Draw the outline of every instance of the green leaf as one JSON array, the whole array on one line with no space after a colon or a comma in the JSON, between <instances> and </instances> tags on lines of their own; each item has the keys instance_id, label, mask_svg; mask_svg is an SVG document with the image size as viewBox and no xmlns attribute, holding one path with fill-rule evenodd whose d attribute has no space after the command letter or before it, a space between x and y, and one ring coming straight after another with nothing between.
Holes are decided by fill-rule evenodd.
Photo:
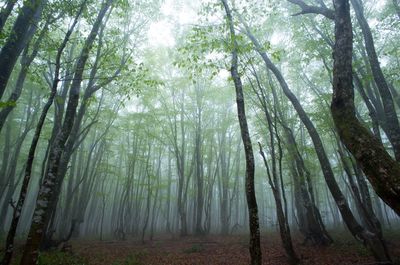
<instances>
[{"instance_id":1,"label":"green leaf","mask_svg":"<svg viewBox=\"0 0 400 265\"><path fill-rule=\"evenodd\" d=\"M0 108L12 107L16 107L17 103L16 105L16 101L10 101L4 102L0 101Z\"/></svg>"}]
</instances>

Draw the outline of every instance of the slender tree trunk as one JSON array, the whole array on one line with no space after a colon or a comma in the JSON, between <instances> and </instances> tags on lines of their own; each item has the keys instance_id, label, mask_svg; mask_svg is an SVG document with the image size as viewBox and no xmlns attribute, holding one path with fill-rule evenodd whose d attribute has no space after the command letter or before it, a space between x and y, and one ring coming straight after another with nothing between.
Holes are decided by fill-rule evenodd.
<instances>
[{"instance_id":1,"label":"slender tree trunk","mask_svg":"<svg viewBox=\"0 0 400 265\"><path fill-rule=\"evenodd\" d=\"M145 234L148 224L150 214L151 202L152 191L151 182L151 177L149 169L150 166L149 161L151 153L151 144L149 143L148 151L147 155L146 168L146 174L147 184L146 182L147 190L147 195L145 212L144 223L142 230L141 237L141 241L143 245L145 242L144 237L145 239ZM155 200L154 203L156 203Z\"/></svg>"},{"instance_id":2,"label":"slender tree trunk","mask_svg":"<svg viewBox=\"0 0 400 265\"><path fill-rule=\"evenodd\" d=\"M400 19L400 6L398 0L393 0L393 4L395 8L398 18Z\"/></svg>"},{"instance_id":3,"label":"slender tree trunk","mask_svg":"<svg viewBox=\"0 0 400 265\"><path fill-rule=\"evenodd\" d=\"M310 173L305 166L304 161L300 153L294 136L292 131L288 126L279 104L278 97L275 87L269 74L268 74L269 83L272 90L276 115L279 115L280 124L283 128L286 141L285 145L288 150L289 156L291 159L292 168L291 169L294 180L295 188L298 199L295 204L298 213L300 230L305 236L305 243L310 239L314 244L327 245L331 243L332 239L327 232L321 218L319 210L316 206L313 196L313 189L310 176ZM253 74L256 80L258 91L256 90L254 85L250 82L251 86L257 97L263 109L268 122L272 124L267 104L267 97L266 92L262 86L254 67L252 65Z\"/></svg>"},{"instance_id":4,"label":"slender tree trunk","mask_svg":"<svg viewBox=\"0 0 400 265\"><path fill-rule=\"evenodd\" d=\"M196 121L195 144L195 154L196 166L195 170L196 176L197 195L196 199L197 205L195 215L196 216L195 223L195 233L200 235L204 234L204 230L202 226L203 213L204 199L203 193L204 188L203 186L204 180L203 163L202 144L203 140L202 127L203 126L202 119L202 114L203 102L202 97L203 97L201 89L202 88L196 87L196 98L197 108L196 113L197 117Z\"/></svg>"},{"instance_id":5,"label":"slender tree trunk","mask_svg":"<svg viewBox=\"0 0 400 265\"><path fill-rule=\"evenodd\" d=\"M172 181L172 177L171 158L171 152L169 149L168 154L168 172L167 170L168 178L167 196L166 209L166 231L169 233L173 232L172 231L170 218L171 206L171 197Z\"/></svg>"},{"instance_id":6,"label":"slender tree trunk","mask_svg":"<svg viewBox=\"0 0 400 265\"><path fill-rule=\"evenodd\" d=\"M231 45L233 45L232 51L231 74L235 85L238 116L242 139L245 151L246 169L245 189L248 208L250 232L250 244L249 248L251 259L251 265L261 265L262 261L262 257L260 245L260 236L259 221L257 201L255 196L254 177L254 157L252 145L247 122L243 92L242 82L238 70L238 43L237 43L231 11L226 0L221 0L224 7L229 28Z\"/></svg>"},{"instance_id":7,"label":"slender tree trunk","mask_svg":"<svg viewBox=\"0 0 400 265\"><path fill-rule=\"evenodd\" d=\"M269 168L268 164L260 143L259 142L260 153L263 159L265 166L267 170L268 180L271 187L276 205L276 212L281 240L290 264L299 264L299 259L293 247L290 230L288 223L287 217L287 213L285 214L282 203L281 193L279 189L278 178L276 170L276 165L274 165L276 158L274 154L273 156L271 150L272 169L272 173ZM270 135L271 139L274 137Z\"/></svg>"}]
</instances>

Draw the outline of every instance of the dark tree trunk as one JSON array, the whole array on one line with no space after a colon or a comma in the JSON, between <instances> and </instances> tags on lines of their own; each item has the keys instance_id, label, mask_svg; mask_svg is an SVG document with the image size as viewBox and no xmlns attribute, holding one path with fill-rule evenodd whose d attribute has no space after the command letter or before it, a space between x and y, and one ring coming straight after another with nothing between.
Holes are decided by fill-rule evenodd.
<instances>
[{"instance_id":1,"label":"dark tree trunk","mask_svg":"<svg viewBox=\"0 0 400 265\"><path fill-rule=\"evenodd\" d=\"M48 163L42 186L39 191L33 218L27 241L20 265L25 265L36 264L38 256L38 251L46 228L45 220L47 220L51 213L49 210L50 201L53 195L54 189L57 185L57 178L60 160L62 156L65 147L65 143L70 135L72 127L74 123L75 115L79 100L79 95L84 69L87 61L89 57L89 53L92 47L103 19L113 0L107 0L102 6L94 24L86 40L80 56L78 59L74 76L70 91L68 104L65 114L65 118L61 129L58 133L50 149Z\"/></svg>"},{"instance_id":2,"label":"dark tree trunk","mask_svg":"<svg viewBox=\"0 0 400 265\"><path fill-rule=\"evenodd\" d=\"M334 91L331 108L333 117L341 139L360 165L377 193L382 199L400 215L400 204L398 203L400 199L400 165L390 157L382 145L358 120L355 113L353 83L352 80L352 57L348 58L352 53L352 43L351 20L347 16L347 10L342 10L343 6L338 4L342 9L338 9L338 18L346 17L346 24L336 21L336 42L334 56L335 62L333 91Z\"/></svg>"},{"instance_id":3,"label":"dark tree trunk","mask_svg":"<svg viewBox=\"0 0 400 265\"><path fill-rule=\"evenodd\" d=\"M4 125L8 116L15 107L16 106L16 102L19 98L21 94L28 72L30 66L37 54L39 50L42 41L44 37L47 32L50 20L47 20L45 24L38 37L38 38L32 46L32 51L29 55L28 51L31 45L27 45L22 53L20 62L21 66L14 89L6 102L12 103L1 109L0 114L0 133ZM31 26L28 32L28 37L33 36L36 30L36 26ZM34 23L38 23L39 18L40 17L36 16Z\"/></svg>"},{"instance_id":4,"label":"dark tree trunk","mask_svg":"<svg viewBox=\"0 0 400 265\"><path fill-rule=\"evenodd\" d=\"M1 10L0 15L0 33L2 33L4 26L7 20L13 9L15 4L16 4L17 0L8 0L6 6Z\"/></svg>"},{"instance_id":5,"label":"dark tree trunk","mask_svg":"<svg viewBox=\"0 0 400 265\"><path fill-rule=\"evenodd\" d=\"M151 177L149 169L150 165L149 163L151 152L151 143L149 143L147 156L146 167L146 173L145 171L147 182L146 184L147 188L147 193L145 211L144 216L145 214L143 227L141 233L141 241L143 245L145 242L145 235L148 225L149 218L150 214L151 202L152 191L151 182ZM156 201L153 202L156 203Z\"/></svg>"},{"instance_id":6,"label":"dark tree trunk","mask_svg":"<svg viewBox=\"0 0 400 265\"><path fill-rule=\"evenodd\" d=\"M367 21L364 15L362 3L358 0L351 0L356 16L361 28L364 38L367 53L369 62L371 67L373 77L377 86L382 100L385 117L385 121L387 129L387 135L393 147L394 153L397 161L400 161L400 126L399 121L397 117L395 106L393 98L390 92L389 86L385 78L381 68L375 48L372 33Z\"/></svg>"},{"instance_id":7,"label":"dark tree trunk","mask_svg":"<svg viewBox=\"0 0 400 265\"><path fill-rule=\"evenodd\" d=\"M59 77L61 65L61 56L78 21L78 19L83 9L84 5L82 7L75 19L72 25L67 32L63 41L57 51L55 63L54 78L50 95L41 113L31 144L28 155L28 159L26 163L23 181L18 201L15 209L14 210L12 222L6 240L6 251L1 264L6 265L10 264L13 252L13 248L16 231L22 211L22 210L27 194L32 172L33 163L35 156L36 149L47 114L52 104L56 94L59 81ZM30 60L32 61L39 46L35 46L35 49L31 56Z\"/></svg>"},{"instance_id":8,"label":"dark tree trunk","mask_svg":"<svg viewBox=\"0 0 400 265\"><path fill-rule=\"evenodd\" d=\"M333 95L331 107L332 115L339 134L341 139L360 164L374 186L378 185L378 191L387 198L393 198L396 200L391 202L397 205L397 210L400 210L398 203L399 199L399 190L395 188L400 186L398 182L391 183L394 179L399 179L400 173L400 167L387 153L379 141L371 134L369 130L362 126L356 117L355 113L353 84L352 73L352 63L353 37L349 3L349 0L334 0L335 12L335 35L333 81ZM378 262L390 264L391 260L379 236L373 233L367 231L361 233L361 237L370 248Z\"/></svg>"},{"instance_id":9,"label":"dark tree trunk","mask_svg":"<svg viewBox=\"0 0 400 265\"><path fill-rule=\"evenodd\" d=\"M257 200L256 201L254 182L254 157L252 145L247 122L243 92L242 82L238 70L238 49L239 49L234 28L231 12L226 0L221 0L226 13L226 17L230 32L230 41L233 46L232 49L231 75L233 79L235 87L238 116L242 139L245 151L246 169L245 189L248 208L250 232L250 247L249 247L252 265L261 265L262 261L262 255L260 245L260 235L258 211Z\"/></svg>"},{"instance_id":10,"label":"dark tree trunk","mask_svg":"<svg viewBox=\"0 0 400 265\"><path fill-rule=\"evenodd\" d=\"M309 171L305 166L304 161L300 153L294 136L292 131L288 126L279 104L278 98L275 87L269 74L268 76L269 82L272 92L274 101L275 115L279 115L280 124L283 128L286 141L285 145L288 150L289 156L291 160L291 170L294 178L295 190L295 195L297 195L298 199L295 204L298 215L300 230L305 236L305 243L310 239L314 244L325 245L331 244L332 240L326 230L321 218L320 213L315 204L315 201L313 197L313 190ZM254 67L252 65L253 75L255 76L257 85L259 91L250 83L253 90L257 96L266 116L268 122L272 124L267 104L267 94L262 86Z\"/></svg>"},{"instance_id":11,"label":"dark tree trunk","mask_svg":"<svg viewBox=\"0 0 400 265\"><path fill-rule=\"evenodd\" d=\"M197 191L196 201L197 205L195 215L196 219L195 220L195 233L200 235L204 234L204 230L202 226L203 213L204 203L204 194L203 196L204 190L204 175L202 147L203 140L202 125L203 97L203 93L199 87L196 87L196 99L197 107L196 113L197 117L196 121L195 142L195 156L196 166L195 170Z\"/></svg>"},{"instance_id":12,"label":"dark tree trunk","mask_svg":"<svg viewBox=\"0 0 400 265\"><path fill-rule=\"evenodd\" d=\"M314 244L321 245L328 245L333 242L332 238L330 236L327 232L324 224L321 217L319 210L312 199L312 190L310 191L308 187L309 186L306 181L310 174L306 168L303 159L300 154L293 133L290 128L286 127L285 132L287 140L287 145L290 153L292 154L293 158L294 167L293 172L295 180L294 182L298 184L298 191L300 194L300 203L303 203L298 210L299 212L303 207L304 211L304 228L305 242L310 239Z\"/></svg>"},{"instance_id":13,"label":"dark tree trunk","mask_svg":"<svg viewBox=\"0 0 400 265\"><path fill-rule=\"evenodd\" d=\"M282 189L282 197L281 195L279 182L277 174L276 157L275 150L274 146L275 144L272 120L270 115L268 111L265 112L269 130L270 136L270 152L272 167L272 169L270 170L264 153L261 145L259 142L260 153L262 157L267 171L268 181L271 187L276 205L276 211L281 239L284 248L290 264L299 264L299 259L293 247L290 230L287 218L287 212L284 211L283 207L287 207L284 195ZM281 202L283 197L284 204Z\"/></svg>"},{"instance_id":14,"label":"dark tree trunk","mask_svg":"<svg viewBox=\"0 0 400 265\"><path fill-rule=\"evenodd\" d=\"M255 46L256 51L260 54L265 63L267 68L274 74L280 85L284 93L291 102L308 132L314 145L314 146L325 180L345 223L355 238L361 238L364 242L371 250L379 261L388 261L384 245L376 236L376 235L365 229L358 223L349 206L344 195L335 179L329 160L326 154L324 146L320 137L314 125L297 98L290 89L284 78L279 70L272 62L264 51L256 38L251 33L249 28L245 25L247 34Z\"/></svg>"},{"instance_id":15,"label":"dark tree trunk","mask_svg":"<svg viewBox=\"0 0 400 265\"><path fill-rule=\"evenodd\" d=\"M36 25L32 25L32 21L35 21L34 17L36 16L40 17L43 7L47 0L30 0L24 2L24 5L21 10L14 24L10 34L0 52L0 100L1 100L14 67L20 54L25 47L28 41L28 34L30 27Z\"/></svg>"},{"instance_id":16,"label":"dark tree trunk","mask_svg":"<svg viewBox=\"0 0 400 265\"><path fill-rule=\"evenodd\" d=\"M220 188L219 186L220 194L220 218L221 234L226 236L229 232L229 216L228 212L229 204L228 206L229 198L228 199L229 180L228 167L226 151L226 141L227 127L224 127L219 137L219 146L220 152L219 157L219 161L220 175L219 173L220 181Z\"/></svg>"}]
</instances>

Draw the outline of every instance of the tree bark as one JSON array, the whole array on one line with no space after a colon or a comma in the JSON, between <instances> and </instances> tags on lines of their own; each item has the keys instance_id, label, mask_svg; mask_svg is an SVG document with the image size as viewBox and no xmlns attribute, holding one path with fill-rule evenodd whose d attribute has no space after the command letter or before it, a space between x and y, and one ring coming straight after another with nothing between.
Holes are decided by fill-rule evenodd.
<instances>
[{"instance_id":1,"label":"tree bark","mask_svg":"<svg viewBox=\"0 0 400 265\"><path fill-rule=\"evenodd\" d=\"M348 58L352 53L352 28L350 19L347 10L343 6L338 3L335 35L336 39L334 54L334 71L333 96L331 109L334 121L341 139L360 165L372 185L379 196L400 216L400 204L398 203L400 199L400 165L386 151L381 143L360 123L355 114L353 81L352 74L352 57ZM340 23L341 18L344 22Z\"/></svg>"},{"instance_id":2,"label":"tree bark","mask_svg":"<svg viewBox=\"0 0 400 265\"><path fill-rule=\"evenodd\" d=\"M8 0L6 6L1 10L0 15L0 33L2 33L4 26L7 20L13 9L15 4L16 4L17 0Z\"/></svg>"},{"instance_id":3,"label":"tree bark","mask_svg":"<svg viewBox=\"0 0 400 265\"><path fill-rule=\"evenodd\" d=\"M254 182L254 156L246 116L242 82L238 70L238 49L239 49L237 41L230 8L229 7L226 0L221 0L225 10L230 33L230 39L232 47L232 58L230 71L235 85L238 116L242 139L245 151L246 169L245 189L248 208L250 232L250 247L249 247L252 265L261 265L262 261L262 257L260 245L260 235L258 211L257 200L256 201Z\"/></svg>"},{"instance_id":4,"label":"tree bark","mask_svg":"<svg viewBox=\"0 0 400 265\"><path fill-rule=\"evenodd\" d=\"M57 186L57 178L59 163L65 147L65 143L69 136L74 122L76 110L78 105L81 83L85 66L89 57L89 53L92 47L103 19L113 0L107 0L102 6L94 24L86 40L80 56L78 59L73 81L70 90L69 99L62 128L58 133L50 150L48 163L42 186L39 191L34 214L26 245L22 256L21 265L25 265L36 264L38 257L38 251L45 229L45 221L51 213L49 210L50 199L52 198L55 186Z\"/></svg>"},{"instance_id":5,"label":"tree bark","mask_svg":"<svg viewBox=\"0 0 400 265\"><path fill-rule=\"evenodd\" d=\"M355 13L363 34L366 50L371 68L373 77L375 82L377 86L382 100L385 117L385 124L387 128L387 135L393 147L393 150L397 161L400 161L400 126L399 121L397 117L394 101L390 91L389 86L382 71L375 48L372 33L367 21L364 15L363 7L359 0L351 0Z\"/></svg>"},{"instance_id":6,"label":"tree bark","mask_svg":"<svg viewBox=\"0 0 400 265\"><path fill-rule=\"evenodd\" d=\"M30 0L24 2L24 5L21 10L14 24L10 34L0 52L0 100L1 100L14 67L20 54L26 45L29 40L27 36L30 26L34 26L31 21L35 21L34 17L41 15L46 0Z\"/></svg>"},{"instance_id":7,"label":"tree bark","mask_svg":"<svg viewBox=\"0 0 400 265\"><path fill-rule=\"evenodd\" d=\"M264 109L267 122L269 133L270 156L272 169L270 170L264 153L261 144L259 143L260 154L262 158L267 171L268 181L271 187L276 205L276 212L279 226L279 230L282 242L284 248L290 264L299 264L299 259L293 247L291 236L290 229L287 218L287 206L284 194L284 190L280 191L279 187L278 173L276 159L277 161L277 156L275 152L275 134L273 128L277 124L273 125L272 118L267 108ZM279 157L281 160L282 151ZM280 147L280 143L278 140L278 144ZM282 176L280 170L279 175ZM282 178L281 180L281 186L282 184ZM285 212L283 206L285 206Z\"/></svg>"},{"instance_id":8,"label":"tree bark","mask_svg":"<svg viewBox=\"0 0 400 265\"><path fill-rule=\"evenodd\" d=\"M29 68L36 56L39 51L41 43L44 38L45 34L47 33L49 24L50 24L50 20L48 19L45 24L38 37L34 44L32 46L32 51L29 55L28 51L31 45L27 45L22 53L20 62L21 66L14 89L6 102L12 103L7 106L1 109L0 114L0 133L6 121L8 116L15 107L16 106L16 102L19 98L21 94L23 86L24 86L25 80L28 74ZM28 34L28 38L34 35L36 31L37 26L31 26ZM39 17L36 17L34 23L38 23Z\"/></svg>"},{"instance_id":9,"label":"tree bark","mask_svg":"<svg viewBox=\"0 0 400 265\"><path fill-rule=\"evenodd\" d=\"M272 62L246 24L244 22L246 33L254 45L256 50L260 55L264 61L267 68L274 74L286 96L291 102L302 122L305 126L310 136L314 146L325 180L345 223L355 238L362 239L374 254L377 260L384 262L388 260L384 246L381 241L377 239L376 235L365 229L358 223L349 206L344 195L335 179L329 160L326 154L324 146L320 137L314 125L297 98L290 89L284 78L279 70Z\"/></svg>"},{"instance_id":10,"label":"tree bark","mask_svg":"<svg viewBox=\"0 0 400 265\"><path fill-rule=\"evenodd\" d=\"M335 12L335 36L333 78L333 96L331 106L332 115L340 137L343 142L359 163L375 188L375 186L381 187L378 190L385 199L395 199L394 204L394 209L400 210L400 206L398 204L400 187L399 183L400 169L399 165L388 155L379 141L371 134L369 130L362 126L355 115L352 62L353 40L352 26L350 14L349 0L334 0ZM381 262L389 264L392 262L385 249L379 246L379 240L376 235L372 233L368 234L363 233L365 242L371 247L376 259Z\"/></svg>"}]
</instances>

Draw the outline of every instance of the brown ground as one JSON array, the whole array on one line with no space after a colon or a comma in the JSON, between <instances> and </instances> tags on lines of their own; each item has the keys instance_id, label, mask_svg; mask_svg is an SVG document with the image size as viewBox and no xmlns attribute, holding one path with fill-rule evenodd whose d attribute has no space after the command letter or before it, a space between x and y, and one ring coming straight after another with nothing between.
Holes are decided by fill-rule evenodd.
<instances>
[{"instance_id":1,"label":"brown ground","mask_svg":"<svg viewBox=\"0 0 400 265\"><path fill-rule=\"evenodd\" d=\"M184 265L191 265L238 264L249 265L248 242L246 236L228 236L224 237L218 236L195 237L191 236L183 238L174 238L170 237L157 238L152 241L148 241L144 244L137 240L117 241L87 241L73 242L72 252L82 256L87 260L89 265L165 265L169 264ZM359 264L361 265L374 264L374 260L363 246L349 238L342 238L334 240L336 243L328 247L322 247L304 246L295 240L295 249L302 260L302 264L316 264L320 265L337 264L343 265L348 264ZM275 235L262 238L263 258L263 264L288 264L281 246L279 237ZM400 245L398 240L390 240L389 245L393 257L400 257Z\"/></svg>"}]
</instances>

